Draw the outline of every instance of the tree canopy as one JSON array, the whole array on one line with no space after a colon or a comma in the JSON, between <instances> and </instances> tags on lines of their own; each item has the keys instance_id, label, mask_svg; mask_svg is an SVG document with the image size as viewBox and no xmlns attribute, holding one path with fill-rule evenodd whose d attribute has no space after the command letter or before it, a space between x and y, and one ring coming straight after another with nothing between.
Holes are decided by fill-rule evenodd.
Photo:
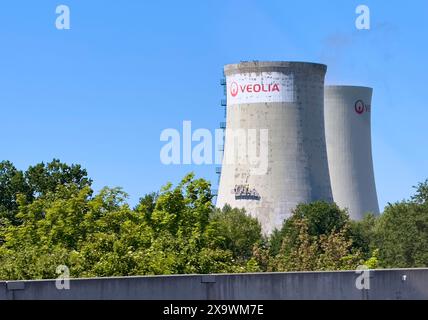
<instances>
[{"instance_id":1,"label":"tree canopy","mask_svg":"<svg viewBox=\"0 0 428 320\"><path fill-rule=\"evenodd\" d=\"M411 199L389 204L380 218L369 214L361 221L351 221L346 211L335 204L321 201L298 205L289 219L285 221L281 229L269 235L262 235L260 223L243 210L226 206L220 209L214 207L210 183L191 174L187 175L175 186L168 183L158 191L143 196L134 208L129 207L127 194L120 188L104 188L96 193L91 189L92 181L80 165L67 165L55 159L51 162L37 164L22 172L9 161L0 162L0 279L28 279L57 278L56 267L63 265L69 267L71 277L126 276L135 275L279 271L356 269L362 263L372 268L387 267L428 267L428 181L419 184Z\"/></svg>"}]
</instances>

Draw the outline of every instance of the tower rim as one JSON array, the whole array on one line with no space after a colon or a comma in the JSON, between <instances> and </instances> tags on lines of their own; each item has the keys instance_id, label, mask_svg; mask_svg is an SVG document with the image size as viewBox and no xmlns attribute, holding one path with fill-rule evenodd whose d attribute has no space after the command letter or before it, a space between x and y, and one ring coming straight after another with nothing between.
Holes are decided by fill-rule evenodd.
<instances>
[{"instance_id":1,"label":"tower rim","mask_svg":"<svg viewBox=\"0 0 428 320\"><path fill-rule=\"evenodd\" d=\"M373 88L368 86L351 85L347 84L342 84L344 85L339 84L335 84L329 85L331 84L326 84L325 87L325 89L329 90L330 89L356 89L369 90L373 91Z\"/></svg>"},{"instance_id":2,"label":"tower rim","mask_svg":"<svg viewBox=\"0 0 428 320\"><path fill-rule=\"evenodd\" d=\"M274 71L280 71L280 69L288 69L293 68L302 69L306 69L310 71L318 70L319 72L326 73L327 69L327 65L319 63L312 62L294 61L246 61L238 63L224 65L224 71L225 75L237 74L238 73L254 72L267 71L265 72Z\"/></svg>"}]
</instances>

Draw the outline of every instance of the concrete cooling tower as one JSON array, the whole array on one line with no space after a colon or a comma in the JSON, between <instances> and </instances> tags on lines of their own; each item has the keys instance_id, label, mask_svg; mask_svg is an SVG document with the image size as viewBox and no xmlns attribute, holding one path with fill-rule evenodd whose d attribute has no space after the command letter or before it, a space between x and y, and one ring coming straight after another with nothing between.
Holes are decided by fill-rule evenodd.
<instances>
[{"instance_id":1,"label":"concrete cooling tower","mask_svg":"<svg viewBox=\"0 0 428 320\"><path fill-rule=\"evenodd\" d=\"M328 160L331 183L334 201L342 208L348 208L351 219L358 220L362 219L365 213L370 212L378 215L379 211L373 168L371 144L371 107L372 89L366 87L344 86L325 86L325 124Z\"/></svg>"},{"instance_id":2,"label":"concrete cooling tower","mask_svg":"<svg viewBox=\"0 0 428 320\"><path fill-rule=\"evenodd\" d=\"M265 233L270 233L276 228L280 228L284 220L289 217L297 204L321 200L332 201L332 195L329 176L324 129L324 79L327 67L321 64L297 62L245 62L225 66L227 97L226 123L224 153L216 206L222 208L225 204L244 209L259 220Z\"/></svg>"}]
</instances>

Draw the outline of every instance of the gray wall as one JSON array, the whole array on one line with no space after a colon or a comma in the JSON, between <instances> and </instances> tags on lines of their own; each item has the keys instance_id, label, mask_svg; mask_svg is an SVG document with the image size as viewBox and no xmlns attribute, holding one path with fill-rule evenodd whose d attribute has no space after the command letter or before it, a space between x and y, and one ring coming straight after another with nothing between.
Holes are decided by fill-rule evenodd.
<instances>
[{"instance_id":1,"label":"gray wall","mask_svg":"<svg viewBox=\"0 0 428 320\"><path fill-rule=\"evenodd\" d=\"M194 275L158 276L84 279L70 280L70 290L57 290L55 284L55 280L24 281L12 282L0 282L0 300L9 299L172 299L197 299L201 300L218 299L346 299L428 299L428 269L397 269L370 271L370 290L358 290L355 285L358 275L354 271L334 272L261 273L255 274Z\"/></svg>"}]
</instances>

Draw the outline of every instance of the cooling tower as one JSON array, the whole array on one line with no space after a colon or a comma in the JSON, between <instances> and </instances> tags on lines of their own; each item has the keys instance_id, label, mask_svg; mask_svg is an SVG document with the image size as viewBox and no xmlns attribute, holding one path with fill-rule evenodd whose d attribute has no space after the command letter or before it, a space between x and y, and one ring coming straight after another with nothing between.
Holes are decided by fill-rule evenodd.
<instances>
[{"instance_id":1,"label":"cooling tower","mask_svg":"<svg viewBox=\"0 0 428 320\"><path fill-rule=\"evenodd\" d=\"M360 220L368 211L378 215L379 209L374 177L371 146L371 107L372 89L366 87L344 86L325 86L325 123L327 150L332 190L334 200L341 208L348 208L351 219Z\"/></svg>"},{"instance_id":2,"label":"cooling tower","mask_svg":"<svg viewBox=\"0 0 428 320\"><path fill-rule=\"evenodd\" d=\"M327 67L321 64L297 62L245 62L237 64L225 65L224 72L226 77L227 101L225 140L223 160L216 206L222 208L226 203L233 207L244 208L248 214L258 218L265 233L269 234L276 228L281 228L283 221L289 217L297 204L321 200L332 201L332 196L328 168L324 127L324 79Z\"/></svg>"}]
</instances>

